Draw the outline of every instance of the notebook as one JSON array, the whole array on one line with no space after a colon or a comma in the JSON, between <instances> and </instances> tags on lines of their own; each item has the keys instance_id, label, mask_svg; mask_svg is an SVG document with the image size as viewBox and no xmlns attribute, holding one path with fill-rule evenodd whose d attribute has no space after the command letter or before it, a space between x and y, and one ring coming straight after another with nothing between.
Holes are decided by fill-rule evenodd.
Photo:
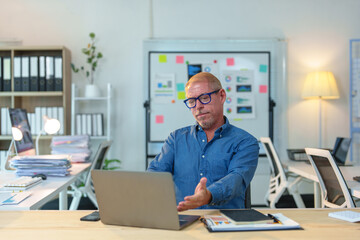
<instances>
[{"instance_id":1,"label":"notebook","mask_svg":"<svg viewBox=\"0 0 360 240\"><path fill-rule=\"evenodd\" d=\"M265 224L269 223L269 224L274 222L274 219L267 215L265 215L253 209L245 209L239 210L231 209L233 210L224 209L219 211L228 218L232 223L237 225L240 224Z\"/></svg>"},{"instance_id":2,"label":"notebook","mask_svg":"<svg viewBox=\"0 0 360 240\"><path fill-rule=\"evenodd\" d=\"M177 209L173 179L171 174L166 172L140 172L118 171L94 170L91 173L93 180L101 220L104 224L128 226L177 230L181 229L197 220L201 216L187 215L179 215Z\"/></svg>"}]
</instances>

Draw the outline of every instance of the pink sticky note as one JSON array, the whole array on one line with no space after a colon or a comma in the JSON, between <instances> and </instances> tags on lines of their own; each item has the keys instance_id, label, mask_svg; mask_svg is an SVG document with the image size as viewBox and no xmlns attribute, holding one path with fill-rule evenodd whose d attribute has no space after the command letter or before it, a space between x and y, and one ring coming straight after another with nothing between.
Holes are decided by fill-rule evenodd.
<instances>
[{"instance_id":1,"label":"pink sticky note","mask_svg":"<svg viewBox=\"0 0 360 240\"><path fill-rule=\"evenodd\" d=\"M267 85L260 85L259 88L259 92L262 93L267 93Z\"/></svg>"},{"instance_id":2,"label":"pink sticky note","mask_svg":"<svg viewBox=\"0 0 360 240\"><path fill-rule=\"evenodd\" d=\"M156 115L155 120L155 121L157 124L161 124L164 123L164 116L162 115Z\"/></svg>"},{"instance_id":3,"label":"pink sticky note","mask_svg":"<svg viewBox=\"0 0 360 240\"><path fill-rule=\"evenodd\" d=\"M234 58L227 58L227 66L234 66L235 62L234 64Z\"/></svg>"},{"instance_id":4,"label":"pink sticky note","mask_svg":"<svg viewBox=\"0 0 360 240\"><path fill-rule=\"evenodd\" d=\"M184 62L184 56L180 55L176 56L176 63L179 64L183 64Z\"/></svg>"}]
</instances>

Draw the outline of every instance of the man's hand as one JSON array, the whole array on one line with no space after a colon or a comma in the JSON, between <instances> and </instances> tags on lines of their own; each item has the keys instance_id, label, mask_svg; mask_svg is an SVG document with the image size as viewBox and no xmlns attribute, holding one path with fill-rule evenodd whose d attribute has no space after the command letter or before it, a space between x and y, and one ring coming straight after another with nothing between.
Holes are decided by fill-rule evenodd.
<instances>
[{"instance_id":1,"label":"man's hand","mask_svg":"<svg viewBox=\"0 0 360 240\"><path fill-rule=\"evenodd\" d=\"M189 209L193 209L207 204L209 203L212 197L211 193L210 192L206 187L207 178L203 177L200 181L195 190L194 195L190 196L186 196L182 202L179 202L179 206L178 204L177 209L179 211L184 211Z\"/></svg>"}]
</instances>

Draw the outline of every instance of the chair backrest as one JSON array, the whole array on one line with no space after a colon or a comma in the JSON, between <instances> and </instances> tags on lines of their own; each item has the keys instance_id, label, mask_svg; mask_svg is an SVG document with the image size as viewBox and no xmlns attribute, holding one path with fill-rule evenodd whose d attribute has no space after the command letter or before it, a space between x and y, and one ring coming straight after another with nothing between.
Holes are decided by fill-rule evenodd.
<instances>
[{"instance_id":1,"label":"chair backrest","mask_svg":"<svg viewBox=\"0 0 360 240\"><path fill-rule=\"evenodd\" d=\"M305 148L306 153L318 177L321 190L322 198L322 205L327 207L334 208L344 207L353 208L355 207L355 204L344 179L341 172L335 162L332 155L328 150L311 148Z\"/></svg>"},{"instance_id":2,"label":"chair backrest","mask_svg":"<svg viewBox=\"0 0 360 240\"><path fill-rule=\"evenodd\" d=\"M284 169L282 165L270 138L268 137L262 137L261 136L260 141L263 145L268 159L270 164L271 172L272 170L273 177L278 177L279 179L279 183L283 182L281 181L286 181L286 177Z\"/></svg>"},{"instance_id":3,"label":"chair backrest","mask_svg":"<svg viewBox=\"0 0 360 240\"><path fill-rule=\"evenodd\" d=\"M98 170L102 169L105 158L106 155L112 143L112 141L103 141L99 146L97 151L92 160L92 163L88 174L85 181L85 187L88 186L90 186L91 182L91 171L95 169L99 169Z\"/></svg>"}]
</instances>

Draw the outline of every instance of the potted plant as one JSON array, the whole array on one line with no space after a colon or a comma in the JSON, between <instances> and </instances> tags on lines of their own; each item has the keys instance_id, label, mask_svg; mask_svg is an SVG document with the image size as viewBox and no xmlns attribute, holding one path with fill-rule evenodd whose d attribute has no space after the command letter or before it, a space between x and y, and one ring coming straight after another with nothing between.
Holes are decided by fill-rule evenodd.
<instances>
[{"instance_id":1,"label":"potted plant","mask_svg":"<svg viewBox=\"0 0 360 240\"><path fill-rule=\"evenodd\" d=\"M98 65L98 62L103 56L101 52L97 51L95 44L96 43L95 34L96 33L91 33L89 34L90 40L90 44L89 42L86 48L82 48L82 53L85 54L87 59L86 62L87 65L83 65L78 68L76 67L74 63L71 63L71 67L74 73L80 73L86 78L88 82L86 86L85 87L85 91L84 96L87 97L98 97L100 96L100 92L98 88L94 83L94 73Z\"/></svg>"}]
</instances>

